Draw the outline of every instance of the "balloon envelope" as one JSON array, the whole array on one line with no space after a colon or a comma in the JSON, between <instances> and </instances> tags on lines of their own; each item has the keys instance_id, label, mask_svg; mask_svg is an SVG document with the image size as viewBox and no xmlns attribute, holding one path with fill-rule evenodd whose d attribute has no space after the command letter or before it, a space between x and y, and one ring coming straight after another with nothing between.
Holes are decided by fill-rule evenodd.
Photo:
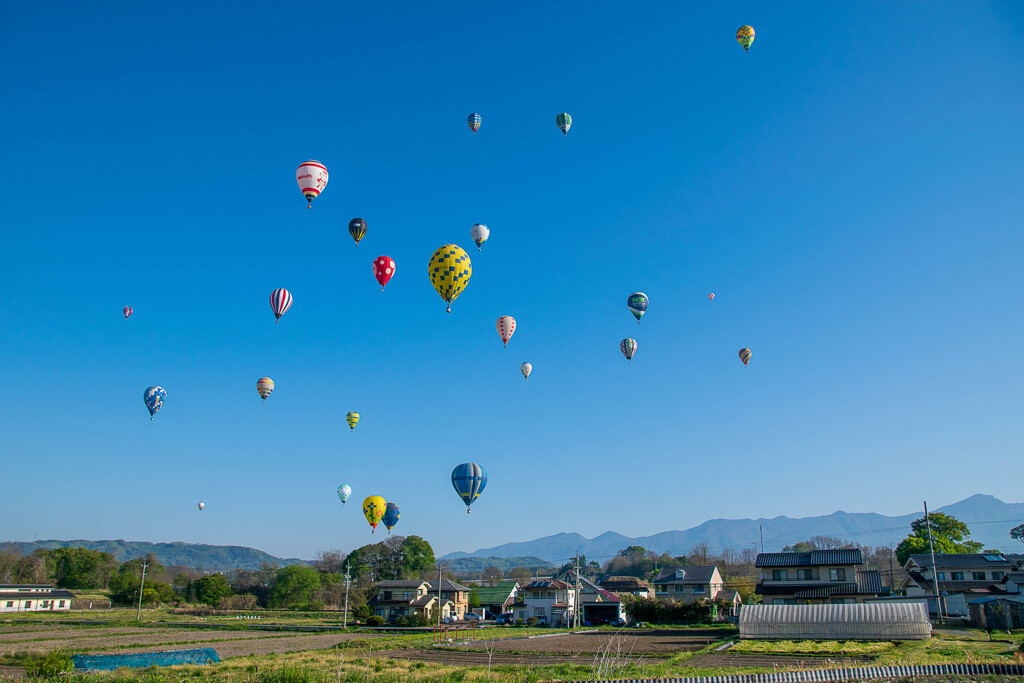
<instances>
[{"instance_id":1,"label":"balloon envelope","mask_svg":"<svg viewBox=\"0 0 1024 683\"><path fill-rule=\"evenodd\" d=\"M528 362L523 362L521 365L521 371L525 379L528 380L529 375L532 373L532 364Z\"/></svg>"},{"instance_id":2,"label":"balloon envelope","mask_svg":"<svg viewBox=\"0 0 1024 683\"><path fill-rule=\"evenodd\" d=\"M364 500L362 508L365 517L374 531L377 525L384 516L386 509L386 502L384 498L380 496L369 496Z\"/></svg>"},{"instance_id":3,"label":"balloon envelope","mask_svg":"<svg viewBox=\"0 0 1024 683\"><path fill-rule=\"evenodd\" d=\"M474 134L480 127L482 123L482 118L480 114L476 113L471 113L467 118L467 122L470 128Z\"/></svg>"},{"instance_id":4,"label":"balloon envelope","mask_svg":"<svg viewBox=\"0 0 1024 683\"><path fill-rule=\"evenodd\" d=\"M150 413L152 419L162 406L167 396L166 392L161 386L149 386L144 392L144 402Z\"/></svg>"},{"instance_id":5,"label":"balloon envelope","mask_svg":"<svg viewBox=\"0 0 1024 683\"><path fill-rule=\"evenodd\" d=\"M200 511L204 509L205 505L205 503L203 502L199 502L198 504L198 508Z\"/></svg>"},{"instance_id":6,"label":"balloon envelope","mask_svg":"<svg viewBox=\"0 0 1024 683\"><path fill-rule=\"evenodd\" d=\"M452 484L458 494L463 500L467 507L467 514L470 510L469 507L479 496L483 491L487 482L487 476L485 470L476 463L463 463L454 468L452 475Z\"/></svg>"},{"instance_id":7,"label":"balloon envelope","mask_svg":"<svg viewBox=\"0 0 1024 683\"><path fill-rule=\"evenodd\" d=\"M320 193L325 187L328 181L328 172L325 166L318 161L314 160L309 160L300 164L296 172L296 179L302 193L311 208L311 203Z\"/></svg>"},{"instance_id":8,"label":"balloon envelope","mask_svg":"<svg viewBox=\"0 0 1024 683\"><path fill-rule=\"evenodd\" d=\"M390 534L391 529L398 523L400 516L400 512L396 503L387 501L385 513L382 519Z\"/></svg>"},{"instance_id":9,"label":"balloon envelope","mask_svg":"<svg viewBox=\"0 0 1024 683\"><path fill-rule=\"evenodd\" d=\"M482 244L488 240L489 236L489 228L484 224L474 224L471 229L471 236L474 242L478 247L478 251L480 251Z\"/></svg>"},{"instance_id":10,"label":"balloon envelope","mask_svg":"<svg viewBox=\"0 0 1024 683\"><path fill-rule=\"evenodd\" d=\"M635 339L627 338L620 341L620 350L626 358L629 363L637 350L638 345Z\"/></svg>"},{"instance_id":11,"label":"balloon envelope","mask_svg":"<svg viewBox=\"0 0 1024 683\"><path fill-rule=\"evenodd\" d=\"M347 484L343 484L338 487L337 492L338 497L343 505L345 504L351 495L352 491L351 487Z\"/></svg>"},{"instance_id":12,"label":"balloon envelope","mask_svg":"<svg viewBox=\"0 0 1024 683\"><path fill-rule=\"evenodd\" d=\"M516 320L511 316L505 315L498 318L496 322L496 328L506 348L508 342L514 333L516 328Z\"/></svg>"},{"instance_id":13,"label":"balloon envelope","mask_svg":"<svg viewBox=\"0 0 1024 683\"><path fill-rule=\"evenodd\" d=\"M468 255L462 248L454 244L448 244L437 249L432 255L428 264L428 274L432 284L442 299L448 303L447 311L450 312L450 304L464 289L472 274L472 265Z\"/></svg>"},{"instance_id":14,"label":"balloon envelope","mask_svg":"<svg viewBox=\"0 0 1024 683\"><path fill-rule=\"evenodd\" d=\"M265 401L268 396L273 392L275 385L274 381L268 377L263 377L257 381L257 390L262 399Z\"/></svg>"},{"instance_id":15,"label":"balloon envelope","mask_svg":"<svg viewBox=\"0 0 1024 683\"><path fill-rule=\"evenodd\" d=\"M287 289L280 288L274 290L270 296L270 302L273 311L278 322L283 314L289 309L293 302L293 298L291 294Z\"/></svg>"},{"instance_id":16,"label":"balloon envelope","mask_svg":"<svg viewBox=\"0 0 1024 683\"><path fill-rule=\"evenodd\" d=\"M709 293L708 296L709 301L713 301L715 297L715 293L711 292L713 293Z\"/></svg>"},{"instance_id":17,"label":"balloon envelope","mask_svg":"<svg viewBox=\"0 0 1024 683\"><path fill-rule=\"evenodd\" d=\"M130 306L125 306L123 310L123 312L125 319L129 318L133 311L132 307Z\"/></svg>"},{"instance_id":18,"label":"balloon envelope","mask_svg":"<svg viewBox=\"0 0 1024 683\"><path fill-rule=\"evenodd\" d=\"M559 113L556 118L556 124L563 133L564 137L566 135L572 123L572 117L567 113Z\"/></svg>"},{"instance_id":19,"label":"balloon envelope","mask_svg":"<svg viewBox=\"0 0 1024 683\"><path fill-rule=\"evenodd\" d=\"M361 218L354 218L349 222L348 229L357 246L362 238L364 237L367 231L367 225L365 220Z\"/></svg>"},{"instance_id":20,"label":"balloon envelope","mask_svg":"<svg viewBox=\"0 0 1024 683\"><path fill-rule=\"evenodd\" d=\"M393 276L395 271L395 264L394 260L387 256L378 256L373 260L372 267L372 272L380 285L382 293L385 286Z\"/></svg>"},{"instance_id":21,"label":"balloon envelope","mask_svg":"<svg viewBox=\"0 0 1024 683\"><path fill-rule=\"evenodd\" d=\"M639 326L640 321L647 309L649 304L649 300L646 294L642 292L634 292L627 297L627 306L630 311L636 318Z\"/></svg>"},{"instance_id":22,"label":"balloon envelope","mask_svg":"<svg viewBox=\"0 0 1024 683\"><path fill-rule=\"evenodd\" d=\"M346 414L346 421L351 430L354 430L354 428L360 420L360 414L353 411L351 411Z\"/></svg>"},{"instance_id":23,"label":"balloon envelope","mask_svg":"<svg viewBox=\"0 0 1024 683\"><path fill-rule=\"evenodd\" d=\"M736 38L740 45L748 52L751 45L755 38L755 32L752 26L744 25L737 30Z\"/></svg>"},{"instance_id":24,"label":"balloon envelope","mask_svg":"<svg viewBox=\"0 0 1024 683\"><path fill-rule=\"evenodd\" d=\"M752 355L752 354L749 348L741 348L739 352L739 357L746 367Z\"/></svg>"}]
</instances>

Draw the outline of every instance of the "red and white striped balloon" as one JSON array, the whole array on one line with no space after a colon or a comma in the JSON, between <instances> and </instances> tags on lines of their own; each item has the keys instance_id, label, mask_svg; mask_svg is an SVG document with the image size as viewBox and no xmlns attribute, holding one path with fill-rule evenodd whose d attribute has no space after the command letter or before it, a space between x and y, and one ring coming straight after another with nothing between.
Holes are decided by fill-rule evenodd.
<instances>
[{"instance_id":1,"label":"red and white striped balloon","mask_svg":"<svg viewBox=\"0 0 1024 683\"><path fill-rule=\"evenodd\" d=\"M506 348L508 343L515 331L516 327L516 322L513 317L506 315L498 318L496 323L496 327L500 337L504 343Z\"/></svg>"},{"instance_id":2,"label":"red and white striped balloon","mask_svg":"<svg viewBox=\"0 0 1024 683\"><path fill-rule=\"evenodd\" d=\"M278 322L283 314L289 309L293 302L292 294L285 288L274 289L270 296L270 302L273 311L276 317L276 322Z\"/></svg>"},{"instance_id":3,"label":"red and white striped balloon","mask_svg":"<svg viewBox=\"0 0 1024 683\"><path fill-rule=\"evenodd\" d=\"M375 258L372 263L372 271L378 282L381 286L382 293L385 286L393 276L396 266L394 260L387 256L382 255Z\"/></svg>"},{"instance_id":4,"label":"red and white striped balloon","mask_svg":"<svg viewBox=\"0 0 1024 683\"><path fill-rule=\"evenodd\" d=\"M308 208L311 208L312 201L317 198L321 191L325 188L328 181L328 172L325 166L318 161L314 160L309 160L300 164L296 172L296 179L301 191L308 203Z\"/></svg>"},{"instance_id":5,"label":"red and white striped balloon","mask_svg":"<svg viewBox=\"0 0 1024 683\"><path fill-rule=\"evenodd\" d=\"M125 306L123 310L124 318L127 319L132 315L133 310L131 306Z\"/></svg>"}]
</instances>

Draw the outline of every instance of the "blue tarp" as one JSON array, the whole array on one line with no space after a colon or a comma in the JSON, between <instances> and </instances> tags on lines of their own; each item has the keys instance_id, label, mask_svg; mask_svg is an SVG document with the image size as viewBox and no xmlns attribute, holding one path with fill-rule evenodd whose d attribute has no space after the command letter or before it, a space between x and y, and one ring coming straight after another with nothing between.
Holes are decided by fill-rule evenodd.
<instances>
[{"instance_id":1,"label":"blue tarp","mask_svg":"<svg viewBox=\"0 0 1024 683\"><path fill-rule=\"evenodd\" d=\"M220 658L216 651L211 648L117 655L73 655L72 659L75 669L94 670L113 670L119 667L142 668L153 666L166 666L186 664L201 664L220 663Z\"/></svg>"}]
</instances>

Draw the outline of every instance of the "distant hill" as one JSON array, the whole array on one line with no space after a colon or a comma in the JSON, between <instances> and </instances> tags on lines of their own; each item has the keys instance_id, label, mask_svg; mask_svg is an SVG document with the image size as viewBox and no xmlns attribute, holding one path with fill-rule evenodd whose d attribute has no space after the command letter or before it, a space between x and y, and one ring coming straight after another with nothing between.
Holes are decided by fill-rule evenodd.
<instances>
[{"instance_id":1,"label":"distant hill","mask_svg":"<svg viewBox=\"0 0 1024 683\"><path fill-rule=\"evenodd\" d=\"M526 556L524 557L468 557L454 558L446 562L446 567L455 573L460 575L483 571L488 566L493 566L499 569L504 573L521 566L533 571L539 570L550 571L558 568L554 565L537 557Z\"/></svg>"},{"instance_id":2,"label":"distant hill","mask_svg":"<svg viewBox=\"0 0 1024 683\"><path fill-rule=\"evenodd\" d=\"M117 540L104 540L96 541L76 539L72 540L41 540L33 542L10 542L0 543L0 549L9 551L14 550L26 556L37 549L53 549L61 547L81 547L113 554L118 562L123 562L153 553L163 566L179 566L221 571L236 569L256 570L265 562L280 566L308 563L295 558L282 559L253 548L237 546L223 546L199 544L189 544L181 542L157 543Z\"/></svg>"},{"instance_id":3,"label":"distant hill","mask_svg":"<svg viewBox=\"0 0 1024 683\"><path fill-rule=\"evenodd\" d=\"M924 515L922 510L899 516L888 516L872 513L850 513L839 511L829 515L803 518L778 517L770 519L714 519L687 530L662 532L654 535L633 538L609 531L590 540L577 533L561 533L529 541L508 543L471 552L452 552L440 559L486 556L504 557L531 556L558 563L578 552L585 554L588 560L604 562L629 545L639 545L649 550L684 556L696 542L707 541L713 554L725 549L760 548L760 532L763 528L765 551L776 551L815 535L829 535L865 545L895 545L909 533L911 521ZM1024 522L1024 503L1006 503L990 495L977 494L964 500L934 510L952 515L969 525L973 539L982 542L986 549L996 549L1007 552L1024 548L1007 536L1011 528Z\"/></svg>"}]
</instances>

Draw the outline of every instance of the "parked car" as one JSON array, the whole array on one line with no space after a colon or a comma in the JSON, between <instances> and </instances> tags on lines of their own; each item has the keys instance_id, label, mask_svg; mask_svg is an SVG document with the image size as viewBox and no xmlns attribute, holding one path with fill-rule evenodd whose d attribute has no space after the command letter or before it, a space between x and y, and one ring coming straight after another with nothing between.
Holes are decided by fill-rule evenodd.
<instances>
[{"instance_id":1,"label":"parked car","mask_svg":"<svg viewBox=\"0 0 1024 683\"><path fill-rule=\"evenodd\" d=\"M506 612L498 615L495 620L495 625L513 625L515 622L514 614L510 612Z\"/></svg>"},{"instance_id":2,"label":"parked car","mask_svg":"<svg viewBox=\"0 0 1024 683\"><path fill-rule=\"evenodd\" d=\"M483 619L481 615L471 612L467 612L464 617L464 620L469 621L479 621Z\"/></svg>"}]
</instances>

